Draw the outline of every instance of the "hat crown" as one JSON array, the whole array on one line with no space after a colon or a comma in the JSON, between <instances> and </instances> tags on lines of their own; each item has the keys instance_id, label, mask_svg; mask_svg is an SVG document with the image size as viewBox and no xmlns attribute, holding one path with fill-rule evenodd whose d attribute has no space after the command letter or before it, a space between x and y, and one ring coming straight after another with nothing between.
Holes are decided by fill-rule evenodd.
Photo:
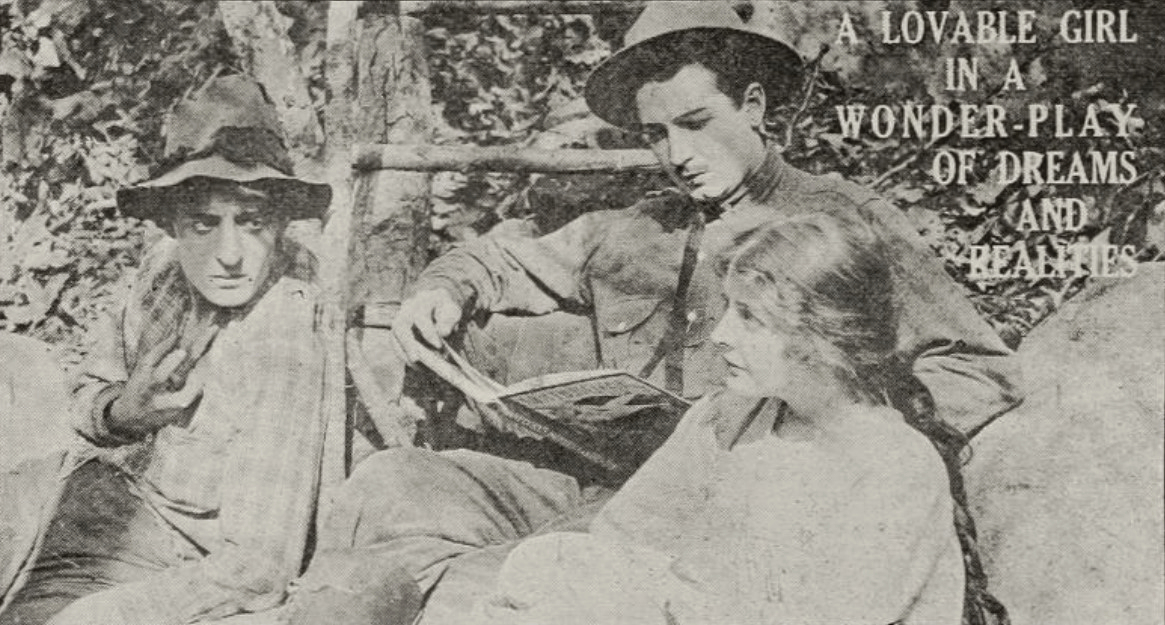
<instances>
[{"instance_id":1,"label":"hat crown","mask_svg":"<svg viewBox=\"0 0 1165 625\"><path fill-rule=\"evenodd\" d=\"M169 194L177 186L194 179L214 179L246 184L261 184L279 197L276 203L281 211L292 219L323 217L331 200L331 189L327 184L311 183L297 178L279 117L274 104L258 83L246 76L236 75L211 79L193 96L177 103L166 117L162 132L165 143L163 157L151 179L135 187L118 190L118 203L125 214L162 223L169 218L175 204Z\"/></svg>"},{"instance_id":2,"label":"hat crown","mask_svg":"<svg viewBox=\"0 0 1165 625\"><path fill-rule=\"evenodd\" d=\"M727 51L734 55L735 70L754 75L775 103L797 91L803 61L799 54L787 44L771 34L759 31L746 25L727 0L650 0L624 36L624 46L592 71L585 88L584 95L588 106L597 116L614 125L630 129L638 123L636 96L638 90L667 59L675 59L680 53L674 51L674 45L685 32L704 32L715 38L722 38Z\"/></svg>"},{"instance_id":3,"label":"hat crown","mask_svg":"<svg viewBox=\"0 0 1165 625\"><path fill-rule=\"evenodd\" d=\"M725 0L649 0L640 15L628 30L624 38L624 46L629 47L659 36L680 31L705 28L746 29L745 23Z\"/></svg>"},{"instance_id":4,"label":"hat crown","mask_svg":"<svg viewBox=\"0 0 1165 625\"><path fill-rule=\"evenodd\" d=\"M283 129L274 105L259 85L251 79L240 75L213 78L192 98L181 100L168 115L162 133L165 140L164 155L166 159L179 158L187 155L204 153L214 148L216 135L225 128L244 129L269 132L279 143L281 148L286 151Z\"/></svg>"}]
</instances>

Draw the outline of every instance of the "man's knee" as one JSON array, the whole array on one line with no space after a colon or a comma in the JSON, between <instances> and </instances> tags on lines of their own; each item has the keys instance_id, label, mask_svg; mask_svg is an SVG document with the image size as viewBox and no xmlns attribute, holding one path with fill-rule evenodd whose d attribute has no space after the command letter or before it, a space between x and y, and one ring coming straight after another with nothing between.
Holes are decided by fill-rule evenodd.
<instances>
[{"instance_id":1,"label":"man's knee","mask_svg":"<svg viewBox=\"0 0 1165 625\"><path fill-rule=\"evenodd\" d=\"M362 527L367 531L370 525L393 525L397 519L416 516L433 504L432 492L436 475L442 471L441 466L445 461L437 453L424 449L400 447L377 452L361 462L353 473L338 491L334 506L324 526L321 545L327 548L342 548L354 546Z\"/></svg>"},{"instance_id":2,"label":"man's knee","mask_svg":"<svg viewBox=\"0 0 1165 625\"><path fill-rule=\"evenodd\" d=\"M373 454L359 464L342 488L341 497L361 499L371 497L380 498L413 492L431 485L434 472L445 462L438 453L426 449L407 447L401 447L384 450Z\"/></svg>"}]
</instances>

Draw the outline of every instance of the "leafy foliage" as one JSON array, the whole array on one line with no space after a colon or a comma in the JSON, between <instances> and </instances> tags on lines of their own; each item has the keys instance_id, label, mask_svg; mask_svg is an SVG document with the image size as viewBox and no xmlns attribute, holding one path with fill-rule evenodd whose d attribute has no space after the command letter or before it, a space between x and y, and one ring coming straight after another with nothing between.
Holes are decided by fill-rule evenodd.
<instances>
[{"instance_id":1,"label":"leafy foliage","mask_svg":"<svg viewBox=\"0 0 1165 625\"><path fill-rule=\"evenodd\" d=\"M881 0L865 2L754 2L751 23L782 36L810 59L822 55L812 88L783 107L772 130L794 165L820 173L834 172L874 187L900 205L995 327L1013 343L1081 286L1077 279L971 281L966 278L967 248L972 244L1036 245L1049 240L1104 240L1141 246L1144 259L1160 257L1165 209L1165 122L1165 89L1151 72L1165 42L1165 17L1161 3L1129 3L1141 44L1070 46L1056 43L1057 19L1065 10L1092 6L1082 0L1001 2L996 0ZM137 259L144 239L157 234L117 213L111 200L116 189L142 180L160 152L160 122L172 102L216 74L241 71L214 4L165 0L0 0L0 330L12 330L75 346L96 316L110 305L114 284ZM448 3L450 10L425 14L438 143L519 144L541 147L633 147L632 140L589 115L580 97L586 75L615 49L633 16L623 11L589 15L484 15L465 12ZM559 176L448 173L436 177L434 188L434 251L512 219L526 230L547 232L585 211L627 205L667 183L658 176ZM1063 104L1074 126L1090 103L1107 112L1116 104L1138 104L1133 136L1070 140L1020 137L995 140L917 137L843 138L834 107L855 102L894 106L938 103L958 108L995 102L1020 115L1030 104ZM940 186L927 171L937 150L962 147L978 149L982 173L999 150L1136 150L1139 178L1127 186L996 185L984 175L964 185ZM1039 46L967 46L928 42L890 46L880 43L881 10L1035 9ZM276 4L292 21L290 34L320 112L327 96L323 73L327 4L306 0L284 0ZM1083 197L1092 217L1081 233L1026 236L1014 230L1013 215L1024 198ZM978 91L953 93L943 90L944 57L979 56L983 83ZM1029 88L1023 92L999 90L1010 57L1019 61ZM854 46L835 44L842 12L849 10L862 43ZM1102 125L1112 129L1113 115L1101 112Z\"/></svg>"},{"instance_id":2,"label":"leafy foliage","mask_svg":"<svg viewBox=\"0 0 1165 625\"><path fill-rule=\"evenodd\" d=\"M627 138L589 115L581 99L585 80L591 70L611 54L612 44L602 36L610 31L611 17L583 15L468 15L453 10L426 17L434 103L442 121L436 141L484 145L521 144L545 148L584 147L626 147ZM563 176L483 174L459 175L438 176L438 207L448 225L462 229L445 240L461 239L467 230L482 231L506 219L527 219L535 232L550 232L587 210L627 206L640 199L645 191L662 187L664 181L659 176Z\"/></svg>"},{"instance_id":3,"label":"leafy foliage","mask_svg":"<svg viewBox=\"0 0 1165 625\"><path fill-rule=\"evenodd\" d=\"M2 30L0 61L0 114L3 118L3 169L0 173L0 329L26 333L74 347L82 346L84 331L111 303L115 283L136 263L144 238L150 236L143 224L117 214L112 200L115 189L142 181L161 151L160 128L164 114L174 100L232 63L228 42L211 4L155 0L126 3L113 0L22 2L6 0L0 3Z\"/></svg>"}]
</instances>

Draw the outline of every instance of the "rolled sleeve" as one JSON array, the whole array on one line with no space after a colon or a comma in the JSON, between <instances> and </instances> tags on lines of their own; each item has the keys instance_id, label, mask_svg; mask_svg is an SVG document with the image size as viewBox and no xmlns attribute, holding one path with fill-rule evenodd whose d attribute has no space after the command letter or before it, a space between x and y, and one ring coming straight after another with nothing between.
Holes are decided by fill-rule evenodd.
<instances>
[{"instance_id":1,"label":"rolled sleeve","mask_svg":"<svg viewBox=\"0 0 1165 625\"><path fill-rule=\"evenodd\" d=\"M74 384L70 420L74 430L95 445L106 447L118 446L133 442L112 432L107 427L107 411L114 400L121 394L128 376L123 337L124 307L98 324L93 331L95 338L92 350L83 364Z\"/></svg>"}]
</instances>

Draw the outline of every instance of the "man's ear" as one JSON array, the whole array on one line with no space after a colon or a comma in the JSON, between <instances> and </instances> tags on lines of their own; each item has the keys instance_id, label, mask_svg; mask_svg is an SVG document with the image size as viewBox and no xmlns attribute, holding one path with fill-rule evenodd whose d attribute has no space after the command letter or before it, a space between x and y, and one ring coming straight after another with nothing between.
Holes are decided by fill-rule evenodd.
<instances>
[{"instance_id":1,"label":"man's ear","mask_svg":"<svg viewBox=\"0 0 1165 625\"><path fill-rule=\"evenodd\" d=\"M767 104L765 91L760 83L752 82L745 88L741 102L741 108L747 117L750 124L755 130L759 131L763 129Z\"/></svg>"}]
</instances>

